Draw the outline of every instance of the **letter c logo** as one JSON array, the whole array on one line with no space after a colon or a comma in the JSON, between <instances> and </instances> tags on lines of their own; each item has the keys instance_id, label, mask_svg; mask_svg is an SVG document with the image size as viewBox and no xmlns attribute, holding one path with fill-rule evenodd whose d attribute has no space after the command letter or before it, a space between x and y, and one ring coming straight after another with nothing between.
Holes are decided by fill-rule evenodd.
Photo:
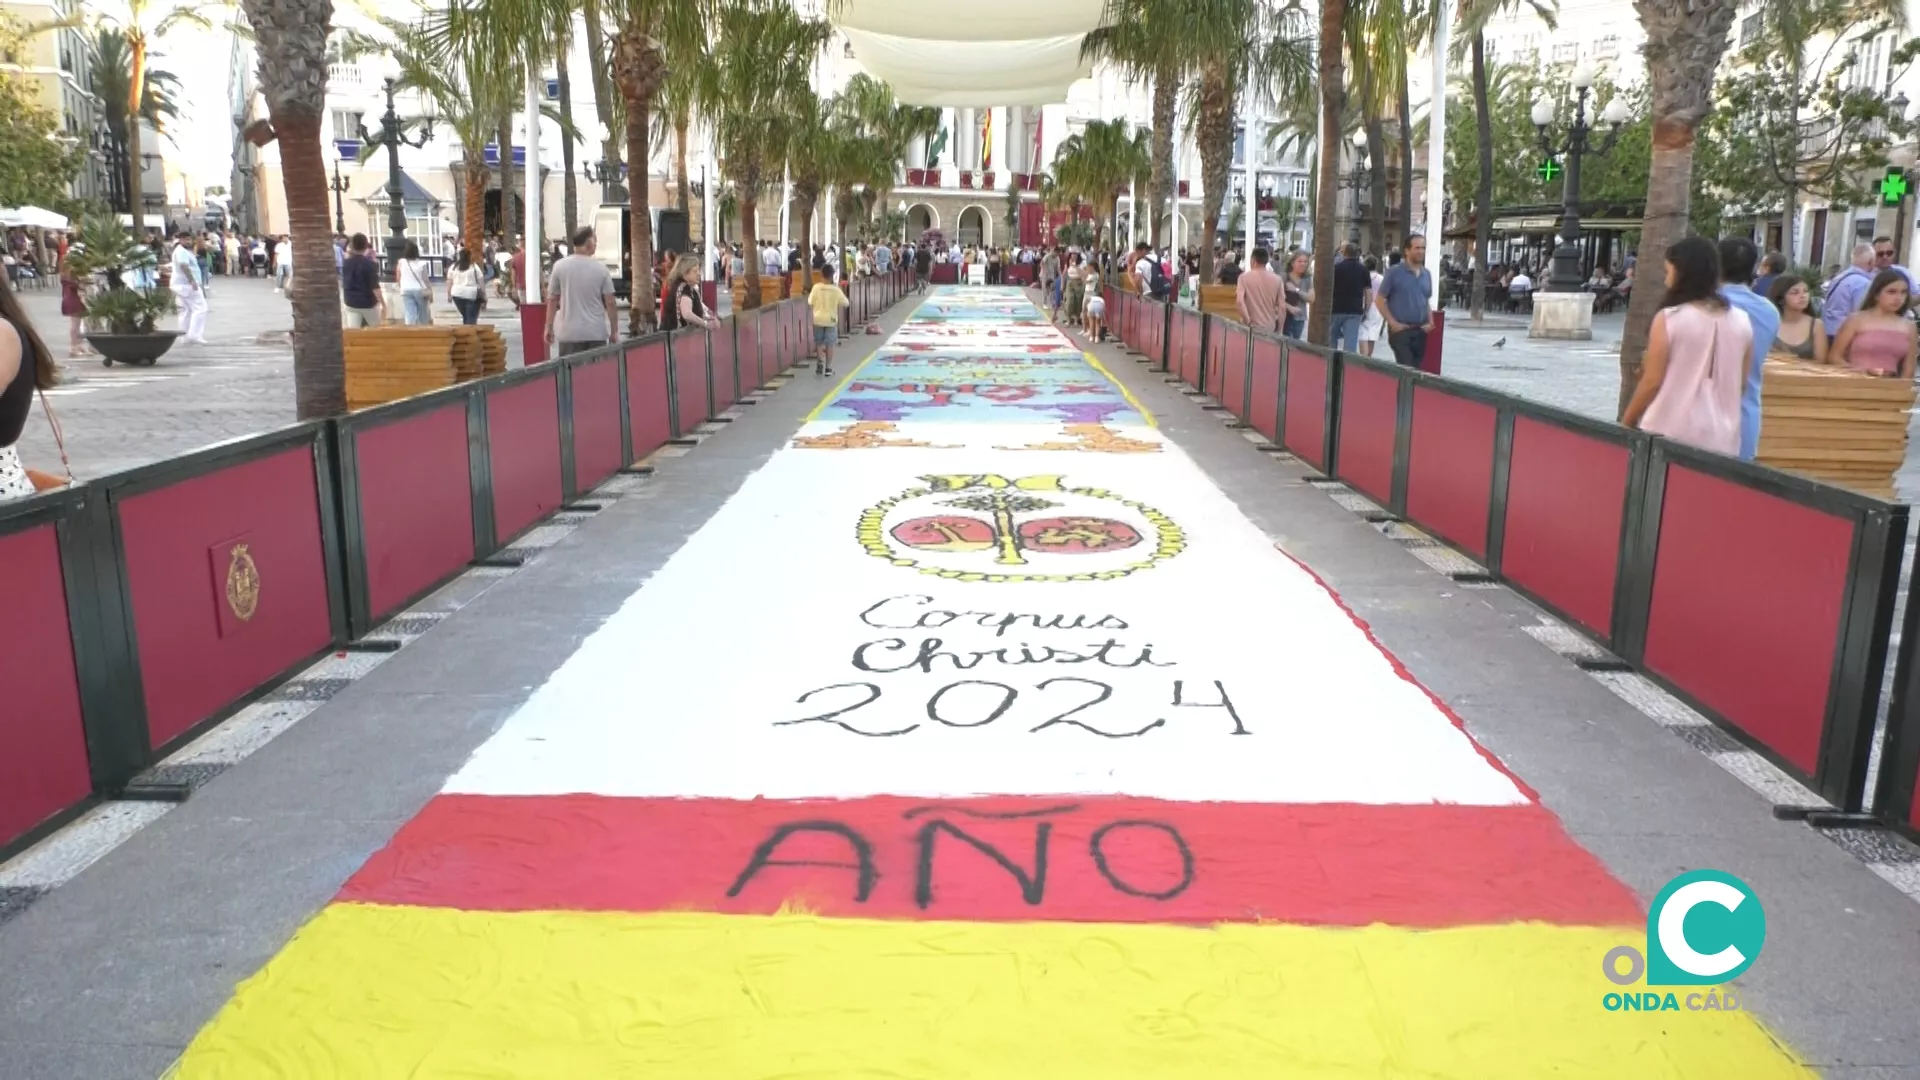
<instances>
[{"instance_id":1,"label":"letter c logo","mask_svg":"<svg viewBox=\"0 0 1920 1080\"><path fill-rule=\"evenodd\" d=\"M1660 911L1657 924L1660 947L1673 964L1689 974L1709 978L1723 976L1745 962L1746 957L1735 945L1729 945L1712 954L1703 954L1693 949L1686 939L1684 924L1686 917L1694 907L1704 903L1716 904L1730 912L1737 910L1746 898L1745 893L1722 881L1700 880L1682 886L1669 896Z\"/></svg>"},{"instance_id":2,"label":"letter c logo","mask_svg":"<svg viewBox=\"0 0 1920 1080\"><path fill-rule=\"evenodd\" d=\"M1651 986L1712 985L1737 976L1758 958L1766 935L1765 915L1757 895L1737 877L1715 870L1697 870L1678 876L1663 888L1650 907L1648 923L1647 985ZM1704 952L1696 943L1715 949ZM1689 918L1693 937L1689 940Z\"/></svg>"}]
</instances>

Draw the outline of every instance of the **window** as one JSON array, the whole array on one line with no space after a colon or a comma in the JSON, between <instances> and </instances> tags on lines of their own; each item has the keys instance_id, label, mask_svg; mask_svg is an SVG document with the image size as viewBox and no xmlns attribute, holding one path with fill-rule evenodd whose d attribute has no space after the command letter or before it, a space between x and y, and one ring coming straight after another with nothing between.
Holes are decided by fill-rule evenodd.
<instances>
[{"instance_id":1,"label":"window","mask_svg":"<svg viewBox=\"0 0 1920 1080\"><path fill-rule=\"evenodd\" d=\"M1609 34L1603 36L1596 41L1591 54L1597 58L1609 58L1616 57L1619 52L1619 40L1617 35Z\"/></svg>"},{"instance_id":2,"label":"window","mask_svg":"<svg viewBox=\"0 0 1920 1080\"><path fill-rule=\"evenodd\" d=\"M332 126L335 140L358 140L361 115L357 110L335 109L332 113Z\"/></svg>"},{"instance_id":3,"label":"window","mask_svg":"<svg viewBox=\"0 0 1920 1080\"><path fill-rule=\"evenodd\" d=\"M1578 46L1574 43L1560 43L1552 46L1552 59L1555 64L1571 63L1578 60Z\"/></svg>"},{"instance_id":4,"label":"window","mask_svg":"<svg viewBox=\"0 0 1920 1080\"><path fill-rule=\"evenodd\" d=\"M1745 48L1753 44L1759 37L1764 24L1764 13L1758 12L1745 17L1741 23L1739 38L1739 44L1741 48Z\"/></svg>"},{"instance_id":5,"label":"window","mask_svg":"<svg viewBox=\"0 0 1920 1080\"><path fill-rule=\"evenodd\" d=\"M1299 201L1305 201L1308 197L1308 177L1294 177L1292 184L1292 199Z\"/></svg>"},{"instance_id":6,"label":"window","mask_svg":"<svg viewBox=\"0 0 1920 1080\"><path fill-rule=\"evenodd\" d=\"M1847 72L1846 81L1850 89L1874 89L1881 85L1882 61L1885 51L1877 36L1870 36L1856 40L1849 48L1847 56L1851 64Z\"/></svg>"},{"instance_id":7,"label":"window","mask_svg":"<svg viewBox=\"0 0 1920 1080\"><path fill-rule=\"evenodd\" d=\"M846 59L855 59L853 44L849 41L843 45L843 54Z\"/></svg>"}]
</instances>

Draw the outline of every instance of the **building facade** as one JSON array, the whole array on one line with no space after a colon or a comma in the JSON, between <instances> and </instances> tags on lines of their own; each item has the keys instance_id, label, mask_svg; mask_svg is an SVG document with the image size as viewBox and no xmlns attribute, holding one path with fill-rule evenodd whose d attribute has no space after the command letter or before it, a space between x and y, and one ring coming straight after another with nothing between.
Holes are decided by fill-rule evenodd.
<instances>
[{"instance_id":1,"label":"building facade","mask_svg":"<svg viewBox=\"0 0 1920 1080\"><path fill-rule=\"evenodd\" d=\"M74 146L88 147L102 114L91 90L87 42L82 28L65 25L29 35L24 56L0 57L0 69L24 75L37 87L41 105L59 117L64 137ZM72 22L81 11L79 0L0 0L0 10L25 27L42 27ZM70 194L77 199L91 199L102 195L102 178L97 165L81 168L70 185Z\"/></svg>"}]
</instances>

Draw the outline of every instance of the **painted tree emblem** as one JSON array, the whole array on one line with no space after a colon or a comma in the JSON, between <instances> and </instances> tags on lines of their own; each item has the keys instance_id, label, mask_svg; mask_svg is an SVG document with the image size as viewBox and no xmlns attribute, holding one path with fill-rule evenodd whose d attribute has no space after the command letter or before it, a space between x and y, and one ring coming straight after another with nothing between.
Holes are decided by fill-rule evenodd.
<instances>
[{"instance_id":1,"label":"painted tree emblem","mask_svg":"<svg viewBox=\"0 0 1920 1080\"><path fill-rule=\"evenodd\" d=\"M1109 580L1149 567L1184 550L1185 536L1173 521L1151 507L1098 488L1067 486L1058 475L1009 477L991 474L921 476L923 483L864 512L858 534L867 553L924 573L966 581L1040 581ZM1139 550L1151 537L1158 541L1150 552Z\"/></svg>"}]
</instances>

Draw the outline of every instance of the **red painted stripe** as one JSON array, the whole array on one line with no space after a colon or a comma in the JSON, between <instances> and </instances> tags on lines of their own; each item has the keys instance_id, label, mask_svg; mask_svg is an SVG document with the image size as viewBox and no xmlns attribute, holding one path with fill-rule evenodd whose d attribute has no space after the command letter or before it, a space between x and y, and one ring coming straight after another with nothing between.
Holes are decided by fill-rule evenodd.
<instances>
[{"instance_id":1,"label":"red painted stripe","mask_svg":"<svg viewBox=\"0 0 1920 1080\"><path fill-rule=\"evenodd\" d=\"M1538 806L1181 803L1129 798L987 798L932 802L896 797L814 801L629 799L592 796L501 797L438 796L347 884L341 899L484 910L690 910L768 914L789 905L829 915L963 919L1211 923L1263 920L1308 924L1434 927L1529 920L1578 925L1631 925L1643 919L1635 898ZM1041 876L1035 855L1043 829L1046 866Z\"/></svg>"}]
</instances>

